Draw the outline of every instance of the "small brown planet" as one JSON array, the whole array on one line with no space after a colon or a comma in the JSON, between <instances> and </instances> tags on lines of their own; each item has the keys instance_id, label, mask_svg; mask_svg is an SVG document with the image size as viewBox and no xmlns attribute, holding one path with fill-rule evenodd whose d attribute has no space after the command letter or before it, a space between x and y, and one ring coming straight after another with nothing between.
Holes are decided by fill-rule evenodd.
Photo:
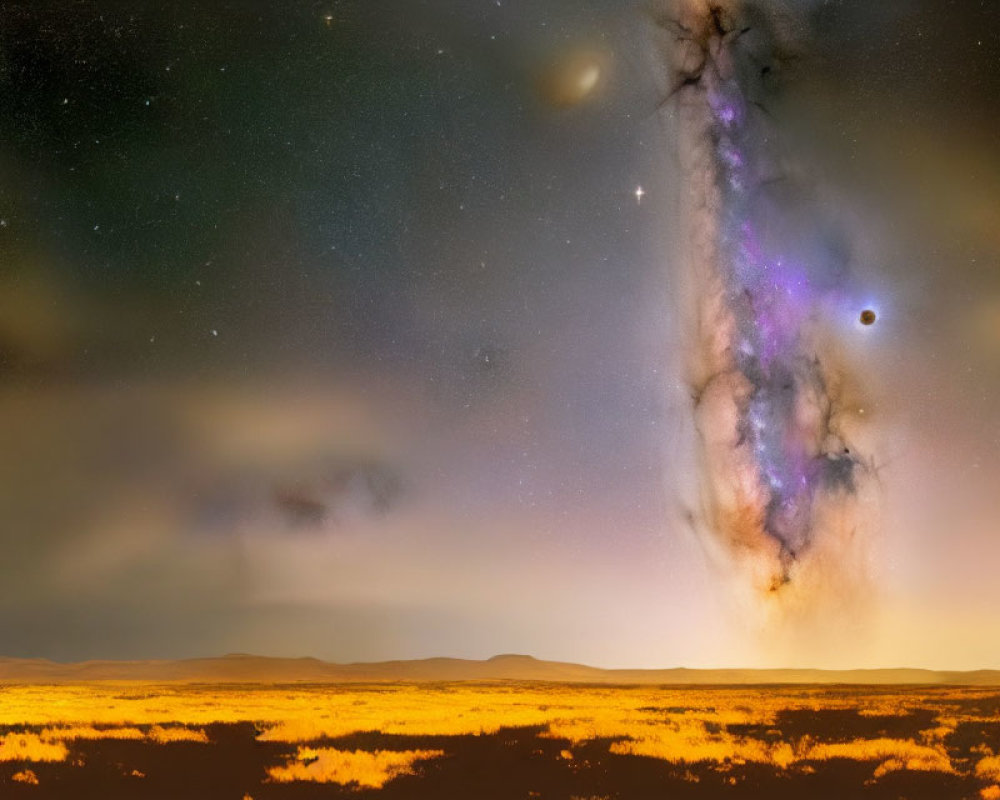
<instances>
[{"instance_id":1,"label":"small brown planet","mask_svg":"<svg viewBox=\"0 0 1000 800\"><path fill-rule=\"evenodd\" d=\"M876 320L876 315L874 311L870 309L866 309L861 312L860 317L860 322L864 325L869 326L873 324Z\"/></svg>"}]
</instances>

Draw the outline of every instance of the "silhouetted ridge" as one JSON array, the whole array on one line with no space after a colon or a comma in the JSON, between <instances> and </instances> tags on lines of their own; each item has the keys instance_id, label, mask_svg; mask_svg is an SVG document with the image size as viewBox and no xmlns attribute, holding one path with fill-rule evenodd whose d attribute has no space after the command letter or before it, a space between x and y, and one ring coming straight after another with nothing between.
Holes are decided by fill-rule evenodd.
<instances>
[{"instance_id":1,"label":"silhouetted ridge","mask_svg":"<svg viewBox=\"0 0 1000 800\"><path fill-rule=\"evenodd\" d=\"M517 661L539 663L539 660L532 656L523 654L497 654L488 659L488 662L492 663L502 661Z\"/></svg>"},{"instance_id":2,"label":"silhouetted ridge","mask_svg":"<svg viewBox=\"0 0 1000 800\"><path fill-rule=\"evenodd\" d=\"M375 683L379 682L514 681L607 684L716 685L787 684L839 684L880 685L918 684L1000 686L1000 670L957 671L936 671L911 668L847 670L791 669L756 670L752 669L604 669L578 664L540 660L524 654L500 654L483 661L440 657L417 660L341 664L326 662L312 657L276 658L234 653L222 657L178 660L55 662L43 659L0 658L0 683L68 683L92 681L137 681L195 683Z\"/></svg>"}]
</instances>

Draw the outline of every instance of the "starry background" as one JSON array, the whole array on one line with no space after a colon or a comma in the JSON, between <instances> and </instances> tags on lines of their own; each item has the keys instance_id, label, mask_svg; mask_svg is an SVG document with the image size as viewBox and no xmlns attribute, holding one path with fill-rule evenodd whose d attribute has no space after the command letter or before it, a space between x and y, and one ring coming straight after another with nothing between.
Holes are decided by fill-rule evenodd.
<instances>
[{"instance_id":1,"label":"starry background","mask_svg":"<svg viewBox=\"0 0 1000 800\"><path fill-rule=\"evenodd\" d=\"M679 443L687 412L676 365L669 244L678 179L665 130L661 42L642 5L609 1L343 2L0 4L0 639L4 655L63 659L183 657L235 651L350 660L517 652L611 666L768 664L682 519L672 487L693 468ZM882 436L887 503L870 639L821 665L1000 666L1000 650L984 632L998 617L1000 417L1000 113L1000 13L989 4L960 9L928 0L889 10L860 3L809 3L810 44L775 118L791 150L843 200L844 223L883 311L861 366L875 377L869 407ZM815 652L781 657L816 664Z\"/></svg>"}]
</instances>

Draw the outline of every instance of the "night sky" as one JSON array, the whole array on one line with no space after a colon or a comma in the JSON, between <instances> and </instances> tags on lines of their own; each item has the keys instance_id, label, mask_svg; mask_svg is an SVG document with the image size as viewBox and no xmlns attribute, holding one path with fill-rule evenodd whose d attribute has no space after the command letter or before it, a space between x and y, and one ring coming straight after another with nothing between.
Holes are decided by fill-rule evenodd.
<instances>
[{"instance_id":1,"label":"night sky","mask_svg":"<svg viewBox=\"0 0 1000 800\"><path fill-rule=\"evenodd\" d=\"M744 613L687 521L681 489L696 467L688 447L689 399L678 371L676 223L684 176L672 153L667 56L657 11L644 4L606 0L345 0L341 2L83 3L0 3L0 654L53 659L187 657L238 651L345 661L518 652L603 666L859 666L1000 667L1000 521L1000 7L991 2L772 2L763 10L796 18L801 47L787 59L771 116L775 131L834 214L859 280L880 317L860 338L853 308L838 325L861 375L882 504L864 590L825 602L850 609L850 631L814 619L816 631L774 632Z\"/></svg>"}]
</instances>

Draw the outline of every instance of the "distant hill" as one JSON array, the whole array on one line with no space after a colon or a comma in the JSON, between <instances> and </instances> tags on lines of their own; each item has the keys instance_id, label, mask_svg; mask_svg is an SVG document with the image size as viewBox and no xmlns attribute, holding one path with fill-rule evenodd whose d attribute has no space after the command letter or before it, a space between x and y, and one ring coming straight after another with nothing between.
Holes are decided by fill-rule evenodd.
<instances>
[{"instance_id":1,"label":"distant hill","mask_svg":"<svg viewBox=\"0 0 1000 800\"><path fill-rule=\"evenodd\" d=\"M274 658L232 653L223 657L179 660L54 662L49 660L0 658L0 683L70 683L92 681L135 681L197 683L332 683L489 681L533 681L571 683L700 685L763 684L922 684L1000 686L1000 671L988 670L961 672L912 669L823 670L813 669L604 669L570 663L545 661L524 655L499 655L484 661L447 658L342 664L326 662L313 658Z\"/></svg>"}]
</instances>

